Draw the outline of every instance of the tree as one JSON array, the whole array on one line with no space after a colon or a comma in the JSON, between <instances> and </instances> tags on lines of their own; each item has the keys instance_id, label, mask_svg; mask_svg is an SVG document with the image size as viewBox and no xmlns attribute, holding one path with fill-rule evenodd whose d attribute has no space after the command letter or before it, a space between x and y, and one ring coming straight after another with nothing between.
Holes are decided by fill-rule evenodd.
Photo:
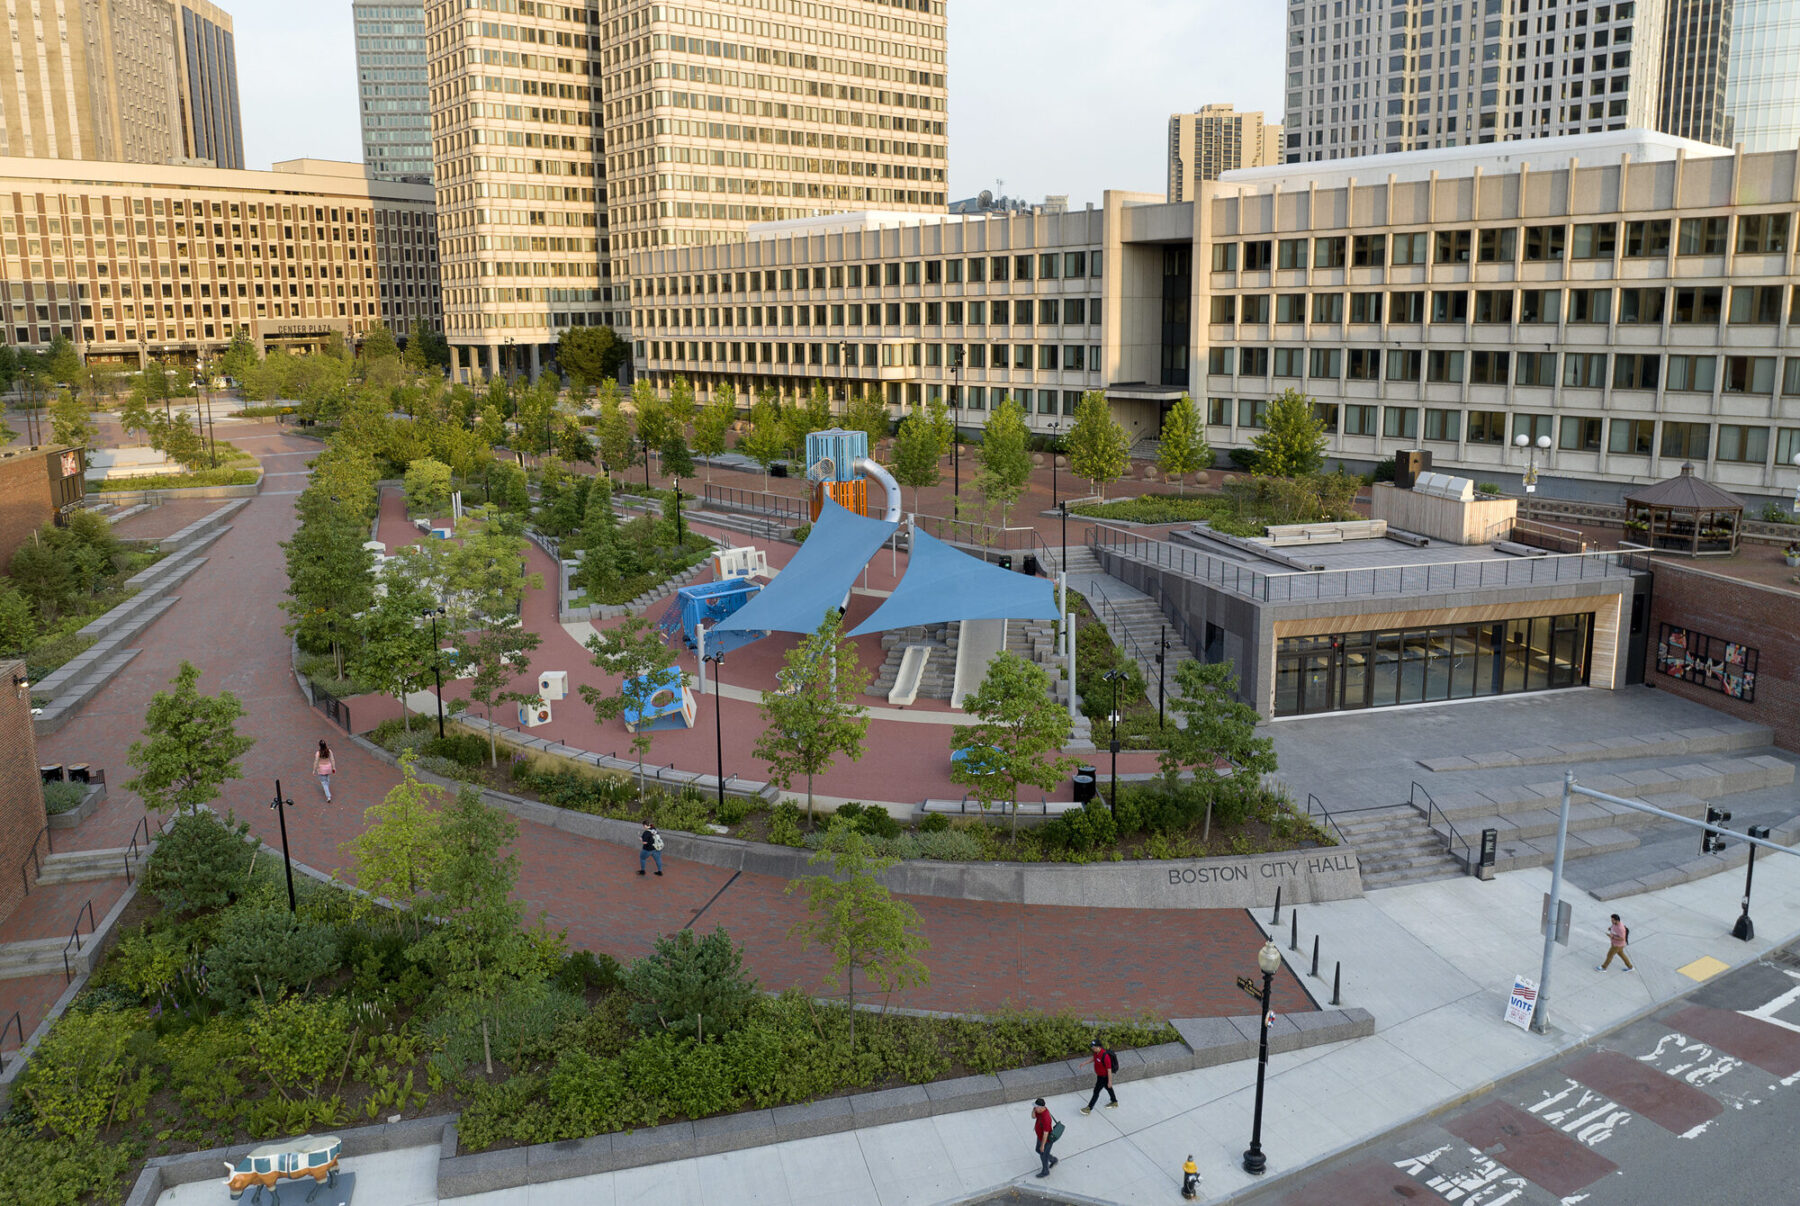
<instances>
[{"instance_id":1,"label":"tree","mask_svg":"<svg viewBox=\"0 0 1800 1206\"><path fill-rule=\"evenodd\" d=\"M866 390L854 398L850 399L840 420L841 426L848 430L857 430L867 433L872 454L881 439L888 435L890 427L886 405L880 394L872 390Z\"/></svg>"},{"instance_id":2,"label":"tree","mask_svg":"<svg viewBox=\"0 0 1800 1206\"><path fill-rule=\"evenodd\" d=\"M423 319L415 319L409 331L403 362L408 369L418 373L431 368L446 369L450 364L450 348L444 337Z\"/></svg>"},{"instance_id":3,"label":"tree","mask_svg":"<svg viewBox=\"0 0 1800 1206\"><path fill-rule=\"evenodd\" d=\"M1184 662L1176 669L1175 690L1167 707L1185 720L1183 725L1170 725L1165 731L1166 748L1159 756L1159 766L1171 781L1184 769L1209 772L1221 759L1233 767L1232 780L1244 791L1257 785L1262 777L1278 770L1272 739L1255 735L1260 718L1255 709L1237 699L1238 682L1230 663ZM1203 838L1209 836L1213 802L1210 794Z\"/></svg>"},{"instance_id":4,"label":"tree","mask_svg":"<svg viewBox=\"0 0 1800 1206\"><path fill-rule=\"evenodd\" d=\"M1104 391L1085 391L1077 405L1074 425L1066 436L1070 470L1078 477L1094 483L1098 495L1103 498L1105 485L1122 477L1129 467L1129 440L1122 426L1113 418Z\"/></svg>"},{"instance_id":5,"label":"tree","mask_svg":"<svg viewBox=\"0 0 1800 1206\"><path fill-rule=\"evenodd\" d=\"M479 410L475 430L478 437L491 447L503 445L507 438L507 431L504 419L499 410L491 404L483 404Z\"/></svg>"},{"instance_id":6,"label":"tree","mask_svg":"<svg viewBox=\"0 0 1800 1206\"><path fill-rule=\"evenodd\" d=\"M259 359L255 344L246 329L240 328L234 335L229 345L220 357L219 366L222 373L241 383Z\"/></svg>"},{"instance_id":7,"label":"tree","mask_svg":"<svg viewBox=\"0 0 1800 1206\"><path fill-rule=\"evenodd\" d=\"M196 427L193 416L184 411L175 413L172 418L152 415L150 437L151 445L192 472L204 467L209 458L205 442Z\"/></svg>"},{"instance_id":8,"label":"tree","mask_svg":"<svg viewBox=\"0 0 1800 1206\"><path fill-rule=\"evenodd\" d=\"M811 433L831 428L833 424L828 390L822 381L815 382L805 402L784 413L784 425L788 448L797 455L804 449L806 436Z\"/></svg>"},{"instance_id":9,"label":"tree","mask_svg":"<svg viewBox=\"0 0 1800 1206\"><path fill-rule=\"evenodd\" d=\"M555 454L570 462L583 462L591 464L594 460L596 447L578 422L571 417L565 417L555 441Z\"/></svg>"},{"instance_id":10,"label":"tree","mask_svg":"<svg viewBox=\"0 0 1800 1206\"><path fill-rule=\"evenodd\" d=\"M141 797L147 808L159 813L185 806L191 813L217 797L224 783L242 776L241 756L253 746L253 739L237 735L235 723L244 713L238 697L227 690L210 697L197 689L198 669L183 659L172 682L175 690L156 693L146 711L143 733L148 740L131 744L127 761L139 774L124 786Z\"/></svg>"},{"instance_id":11,"label":"tree","mask_svg":"<svg viewBox=\"0 0 1800 1206\"><path fill-rule=\"evenodd\" d=\"M74 393L60 390L51 412L53 441L58 444L84 448L92 444L98 430L89 413L88 408Z\"/></svg>"},{"instance_id":12,"label":"tree","mask_svg":"<svg viewBox=\"0 0 1800 1206\"><path fill-rule=\"evenodd\" d=\"M1268 402L1265 413L1265 429L1252 439L1256 473L1276 477L1300 477L1320 472L1323 465L1323 454L1328 442L1323 422L1316 413L1314 399L1290 387Z\"/></svg>"},{"instance_id":13,"label":"tree","mask_svg":"<svg viewBox=\"0 0 1800 1206\"><path fill-rule=\"evenodd\" d=\"M595 430L602 466L610 476L612 472L622 470L631 463L634 445L634 433L631 418L624 410L615 385L609 378L601 392L600 413Z\"/></svg>"},{"instance_id":14,"label":"tree","mask_svg":"<svg viewBox=\"0 0 1800 1206\"><path fill-rule=\"evenodd\" d=\"M364 547L368 533L367 520L352 509L321 504L310 517L303 508L303 521L291 539L283 544L288 576L287 596L282 605L291 619L287 629L309 651L331 647L342 674L342 642L356 627L355 617L366 609L373 597L372 553Z\"/></svg>"},{"instance_id":15,"label":"tree","mask_svg":"<svg viewBox=\"0 0 1800 1206\"><path fill-rule=\"evenodd\" d=\"M813 776L829 768L840 752L854 762L861 759L868 722L865 708L855 702L868 685L870 675L859 663L854 646L842 638L843 613L833 609L814 632L789 651L774 687L761 693L761 711L767 726L758 739L753 753L771 765L771 778L784 789L791 789L795 776L805 775L808 823L813 823Z\"/></svg>"},{"instance_id":16,"label":"tree","mask_svg":"<svg viewBox=\"0 0 1800 1206\"><path fill-rule=\"evenodd\" d=\"M406 705L407 694L428 684L437 655L430 628L421 618L437 601L423 573L430 565L426 557L406 549L382 565L381 589L377 590L371 606L360 615L359 642L349 661L354 680L367 683L393 696L401 706L403 725L410 732L410 711ZM427 550L443 542L427 542Z\"/></svg>"},{"instance_id":17,"label":"tree","mask_svg":"<svg viewBox=\"0 0 1800 1206\"><path fill-rule=\"evenodd\" d=\"M711 459L723 453L726 448L726 435L736 415L736 392L729 383L721 382L714 389L712 400L695 415L693 423L693 451L707 461L706 480L710 482Z\"/></svg>"},{"instance_id":18,"label":"tree","mask_svg":"<svg viewBox=\"0 0 1800 1206\"><path fill-rule=\"evenodd\" d=\"M694 471L694 463L686 442L679 429L672 427L666 436L661 447L661 460L663 472L673 479L691 478Z\"/></svg>"},{"instance_id":19,"label":"tree","mask_svg":"<svg viewBox=\"0 0 1800 1206\"><path fill-rule=\"evenodd\" d=\"M555 355L558 366L576 388L583 392L596 388L605 380L615 379L627 356L626 347L611 326L590 327L571 327L561 334Z\"/></svg>"},{"instance_id":20,"label":"tree","mask_svg":"<svg viewBox=\"0 0 1800 1206\"><path fill-rule=\"evenodd\" d=\"M660 449L673 424L666 405L647 379L640 379L633 385L632 399L637 435L644 461L647 486L650 478L650 454L653 449Z\"/></svg>"},{"instance_id":21,"label":"tree","mask_svg":"<svg viewBox=\"0 0 1800 1206\"><path fill-rule=\"evenodd\" d=\"M415 940L420 926L416 905L443 863L442 838L444 816L433 804L447 795L442 788L420 782L416 776L416 754L406 750L399 759L403 780L388 791L381 803L369 806L364 813L364 830L342 846L357 862L357 884L372 895L386 898L412 918Z\"/></svg>"},{"instance_id":22,"label":"tree","mask_svg":"<svg viewBox=\"0 0 1800 1206\"><path fill-rule=\"evenodd\" d=\"M399 359L400 351L393 334L386 325L378 323L370 328L364 336L359 351L359 359L369 363L385 359Z\"/></svg>"},{"instance_id":23,"label":"tree","mask_svg":"<svg viewBox=\"0 0 1800 1206\"><path fill-rule=\"evenodd\" d=\"M1008 398L992 411L976 454L981 467L975 486L985 499L1001 507L1003 527L1008 509L1023 495L1030 474L1029 433L1023 409L1015 400Z\"/></svg>"},{"instance_id":24,"label":"tree","mask_svg":"<svg viewBox=\"0 0 1800 1206\"><path fill-rule=\"evenodd\" d=\"M765 475L764 487L767 491L769 470L773 464L785 455L788 445L783 419L778 402L773 397L765 396L756 402L750 411L750 429L739 439L738 450L759 464Z\"/></svg>"},{"instance_id":25,"label":"tree","mask_svg":"<svg viewBox=\"0 0 1800 1206\"><path fill-rule=\"evenodd\" d=\"M1178 493L1185 493L1185 476L1208 468L1212 461L1212 453L1205 437L1205 428L1196 405L1191 397L1184 393L1163 417L1157 463L1164 475L1177 479Z\"/></svg>"},{"instance_id":26,"label":"tree","mask_svg":"<svg viewBox=\"0 0 1800 1206\"><path fill-rule=\"evenodd\" d=\"M941 480L941 450L938 435L927 416L916 411L901 422L890 455L890 469L896 481L915 490L915 514L919 508L919 489L935 485Z\"/></svg>"},{"instance_id":27,"label":"tree","mask_svg":"<svg viewBox=\"0 0 1800 1206\"><path fill-rule=\"evenodd\" d=\"M43 368L52 382L57 385L71 384L78 378L82 365L81 356L69 338L59 331L54 335L48 348L43 357Z\"/></svg>"},{"instance_id":28,"label":"tree","mask_svg":"<svg viewBox=\"0 0 1800 1206\"><path fill-rule=\"evenodd\" d=\"M686 928L657 938L652 953L630 965L623 978L623 988L633 1000L627 1015L632 1024L646 1032L657 1030L703 1039L706 1034L722 1035L736 1028L744 1020L757 996L756 985L742 969L742 947L733 945L722 927L698 938L691 929Z\"/></svg>"},{"instance_id":29,"label":"tree","mask_svg":"<svg viewBox=\"0 0 1800 1206\"><path fill-rule=\"evenodd\" d=\"M493 720L494 708L509 701L537 705L542 700L535 690L514 689L512 683L529 666L529 655L539 646L542 637L524 626L519 616L525 591L542 587L540 575L525 573L524 538L513 533L491 507L483 506L458 526L459 548L450 554L451 592L467 600L467 610L458 626L457 661L470 672L469 698L482 705L489 724L490 765L497 766L497 738Z\"/></svg>"},{"instance_id":30,"label":"tree","mask_svg":"<svg viewBox=\"0 0 1800 1206\"><path fill-rule=\"evenodd\" d=\"M611 491L608 479L598 476L591 485L581 526L581 550L579 582L590 594L597 596L617 584L620 574L618 551L618 523L611 504Z\"/></svg>"},{"instance_id":31,"label":"tree","mask_svg":"<svg viewBox=\"0 0 1800 1206\"><path fill-rule=\"evenodd\" d=\"M883 992L929 983L929 969L916 955L930 945L917 931L921 920L910 902L895 898L879 877L897 860L873 855L867 836L849 825L832 826L822 847L809 861L827 866L829 873L790 882L787 891L805 886L809 918L795 924L788 933L808 945L819 944L832 957L831 985L835 987L839 973L845 974L850 1017L850 1043L854 1050L855 1016L855 976L858 969Z\"/></svg>"},{"instance_id":32,"label":"tree","mask_svg":"<svg viewBox=\"0 0 1800 1206\"><path fill-rule=\"evenodd\" d=\"M450 466L428 457L412 461L407 467L403 481L406 503L409 511L428 517L440 515L450 506L452 476Z\"/></svg>"},{"instance_id":33,"label":"tree","mask_svg":"<svg viewBox=\"0 0 1800 1206\"><path fill-rule=\"evenodd\" d=\"M652 699L658 692L682 687L682 673L657 626L640 616L628 616L622 624L595 634L586 642L594 664L611 675L621 675L620 684L611 695L593 686L581 685L580 693L593 709L597 722L619 717L636 726L630 741L638 756L638 784L640 795L643 789L643 761L651 747L652 733L646 717Z\"/></svg>"},{"instance_id":34,"label":"tree","mask_svg":"<svg viewBox=\"0 0 1800 1206\"><path fill-rule=\"evenodd\" d=\"M1023 784L1049 791L1076 764L1074 758L1049 756L1068 742L1073 726L1066 709L1054 700L1049 677L1042 668L1011 652L1003 651L991 662L978 690L963 699L963 709L978 723L953 729L953 749L971 751L966 759L953 764L953 779L967 786L985 810L997 803L1013 805L1012 828L1016 834L1018 789Z\"/></svg>"},{"instance_id":35,"label":"tree","mask_svg":"<svg viewBox=\"0 0 1800 1206\"><path fill-rule=\"evenodd\" d=\"M480 1011L484 1058L488 1073L493 1072L490 1018L494 1001L508 982L527 974L536 964L530 941L521 928L522 906L513 899L519 858L509 851L517 837L517 825L504 813L485 804L477 790L465 786L443 812L436 843L440 862L430 877L429 915L438 923L418 946L451 991L462 995Z\"/></svg>"},{"instance_id":36,"label":"tree","mask_svg":"<svg viewBox=\"0 0 1800 1206\"><path fill-rule=\"evenodd\" d=\"M685 376L677 375L670 383L669 395L665 405L670 424L675 432L685 435L689 424L694 421L696 410L696 400L694 388Z\"/></svg>"}]
</instances>

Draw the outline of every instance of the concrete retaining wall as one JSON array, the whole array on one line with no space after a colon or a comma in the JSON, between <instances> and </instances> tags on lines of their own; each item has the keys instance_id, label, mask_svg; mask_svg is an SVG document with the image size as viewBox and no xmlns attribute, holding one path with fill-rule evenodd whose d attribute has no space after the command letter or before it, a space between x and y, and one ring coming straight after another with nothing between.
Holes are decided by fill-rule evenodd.
<instances>
[{"instance_id":1,"label":"concrete retaining wall","mask_svg":"<svg viewBox=\"0 0 1800 1206\"><path fill-rule=\"evenodd\" d=\"M261 491L263 480L260 476L256 482L243 484L180 488L108 491L89 495L102 501L128 506L151 501L165 502L192 499L218 499L253 498Z\"/></svg>"}]
</instances>

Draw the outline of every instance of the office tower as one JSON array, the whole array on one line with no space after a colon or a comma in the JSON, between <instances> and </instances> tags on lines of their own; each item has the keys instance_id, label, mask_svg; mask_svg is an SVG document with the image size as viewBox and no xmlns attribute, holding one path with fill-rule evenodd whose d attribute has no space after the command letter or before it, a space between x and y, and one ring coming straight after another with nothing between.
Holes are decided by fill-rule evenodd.
<instances>
[{"instance_id":1,"label":"office tower","mask_svg":"<svg viewBox=\"0 0 1800 1206\"><path fill-rule=\"evenodd\" d=\"M204 159L235 168L243 163L230 17L200 0L71 0L55 7L8 5L0 45L0 153L9 156L161 164Z\"/></svg>"},{"instance_id":2,"label":"office tower","mask_svg":"<svg viewBox=\"0 0 1800 1206\"><path fill-rule=\"evenodd\" d=\"M1734 138L1727 108L1727 70L1734 31L1734 0L1671 0L1663 66L1663 88L1658 127L1662 132L1724 146L1730 146Z\"/></svg>"},{"instance_id":3,"label":"office tower","mask_svg":"<svg viewBox=\"0 0 1800 1206\"><path fill-rule=\"evenodd\" d=\"M1747 152L1790 150L1800 143L1800 8L1790 0L1735 0L1725 108L1733 121L1733 140L1743 143Z\"/></svg>"},{"instance_id":4,"label":"office tower","mask_svg":"<svg viewBox=\"0 0 1800 1206\"><path fill-rule=\"evenodd\" d=\"M1223 171L1281 163L1282 125L1266 123L1263 112L1237 112L1231 104L1204 105L1197 112L1172 115L1169 121L1168 201L1190 200L1198 195L1198 181L1216 180Z\"/></svg>"},{"instance_id":5,"label":"office tower","mask_svg":"<svg viewBox=\"0 0 1800 1206\"><path fill-rule=\"evenodd\" d=\"M1664 51L1671 0L1573 0L1554 9L1536 4L1528 14L1493 0L1394 0L1384 8L1378 0L1356 0L1336 6L1294 0L1288 8L1286 160L1297 162L1522 138L1657 127L1662 110Z\"/></svg>"},{"instance_id":6,"label":"office tower","mask_svg":"<svg viewBox=\"0 0 1800 1206\"><path fill-rule=\"evenodd\" d=\"M353 0L364 162L373 178L430 184L432 173L429 85L426 66L424 0Z\"/></svg>"},{"instance_id":7,"label":"office tower","mask_svg":"<svg viewBox=\"0 0 1800 1206\"><path fill-rule=\"evenodd\" d=\"M243 168L243 150L232 23L229 14L204 0L178 0L181 49L176 61L187 159L209 161L219 168Z\"/></svg>"},{"instance_id":8,"label":"office tower","mask_svg":"<svg viewBox=\"0 0 1800 1206\"><path fill-rule=\"evenodd\" d=\"M503 361L532 371L542 363L542 349L570 325L630 325L629 254L642 248L736 242L752 223L867 209L943 212L948 198L943 0L848 0L833 7L786 0L695 0L678 7L637 0L588 0L585 5L521 3L502 20L464 0L426 0L435 170L445 231L446 309L451 346L479 350L490 372Z\"/></svg>"}]
</instances>

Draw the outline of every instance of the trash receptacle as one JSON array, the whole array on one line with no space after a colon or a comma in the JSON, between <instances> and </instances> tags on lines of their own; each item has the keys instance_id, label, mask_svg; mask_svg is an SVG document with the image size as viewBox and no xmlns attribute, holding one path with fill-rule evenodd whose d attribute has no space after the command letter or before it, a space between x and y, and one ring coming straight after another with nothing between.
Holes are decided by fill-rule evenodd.
<instances>
[{"instance_id":1,"label":"trash receptacle","mask_svg":"<svg viewBox=\"0 0 1800 1206\"><path fill-rule=\"evenodd\" d=\"M1007 554L998 555L996 563L1003 570L1011 570L1013 566L1013 558Z\"/></svg>"},{"instance_id":2,"label":"trash receptacle","mask_svg":"<svg viewBox=\"0 0 1800 1206\"><path fill-rule=\"evenodd\" d=\"M773 478L786 478L789 476L788 465L784 462L774 462L769 467L769 476Z\"/></svg>"},{"instance_id":3,"label":"trash receptacle","mask_svg":"<svg viewBox=\"0 0 1800 1206\"><path fill-rule=\"evenodd\" d=\"M1073 799L1078 804L1084 804L1093 800L1096 792L1095 777L1092 773L1078 772L1073 777Z\"/></svg>"},{"instance_id":4,"label":"trash receptacle","mask_svg":"<svg viewBox=\"0 0 1800 1206\"><path fill-rule=\"evenodd\" d=\"M1496 872L1497 842L1497 828L1487 828L1482 831L1480 841L1480 851L1476 871L1477 877L1484 881L1490 881L1494 879Z\"/></svg>"},{"instance_id":5,"label":"trash receptacle","mask_svg":"<svg viewBox=\"0 0 1800 1206\"><path fill-rule=\"evenodd\" d=\"M64 781L64 770L62 764L41 764L39 768L41 781L46 783Z\"/></svg>"},{"instance_id":6,"label":"trash receptacle","mask_svg":"<svg viewBox=\"0 0 1800 1206\"><path fill-rule=\"evenodd\" d=\"M1022 573L1032 576L1039 576L1042 572L1041 565L1036 555L1028 554L1023 558Z\"/></svg>"}]
</instances>

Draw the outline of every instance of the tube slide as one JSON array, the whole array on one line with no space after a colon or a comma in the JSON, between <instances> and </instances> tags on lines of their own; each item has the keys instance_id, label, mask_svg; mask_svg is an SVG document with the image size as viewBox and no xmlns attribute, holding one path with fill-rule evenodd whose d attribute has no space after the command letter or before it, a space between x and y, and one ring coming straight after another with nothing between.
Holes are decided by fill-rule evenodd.
<instances>
[{"instance_id":1,"label":"tube slide","mask_svg":"<svg viewBox=\"0 0 1800 1206\"><path fill-rule=\"evenodd\" d=\"M890 473L883 467L867 457L859 457L853 463L852 468L881 483L886 493L887 502L886 511L883 517L885 522L897 524L901 517L901 498L899 486Z\"/></svg>"}]
</instances>

